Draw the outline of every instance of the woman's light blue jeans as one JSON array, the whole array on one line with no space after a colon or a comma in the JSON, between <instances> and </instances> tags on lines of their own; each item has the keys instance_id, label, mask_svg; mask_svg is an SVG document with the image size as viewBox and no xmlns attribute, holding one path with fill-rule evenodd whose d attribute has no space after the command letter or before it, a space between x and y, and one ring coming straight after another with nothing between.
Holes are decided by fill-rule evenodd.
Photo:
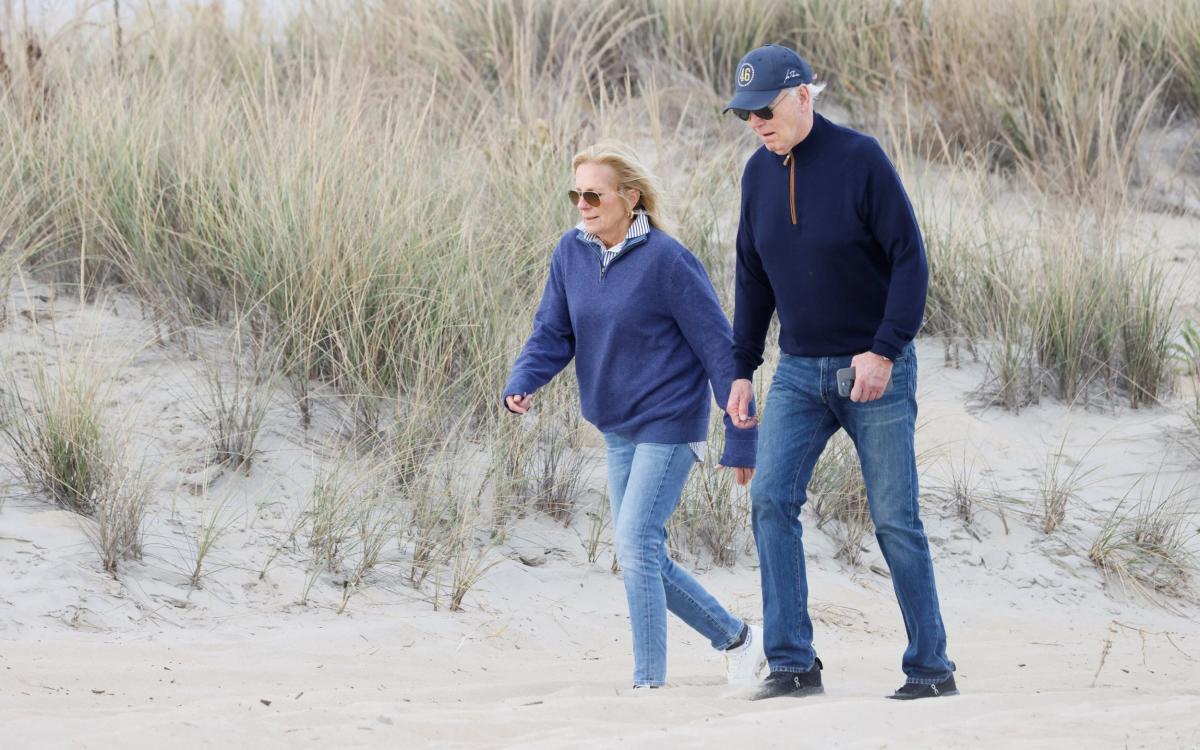
<instances>
[{"instance_id":1,"label":"woman's light blue jeans","mask_svg":"<svg viewBox=\"0 0 1200 750\"><path fill-rule=\"evenodd\" d=\"M658 686L665 684L667 644L667 611L672 612L710 641L714 648L723 650L737 641L745 623L728 612L691 575L668 557L665 524L679 503L687 477L697 458L688 444L634 443L614 433L606 433L609 494L613 523L616 556L623 573L633 637L635 685Z\"/></svg>"}]
</instances>

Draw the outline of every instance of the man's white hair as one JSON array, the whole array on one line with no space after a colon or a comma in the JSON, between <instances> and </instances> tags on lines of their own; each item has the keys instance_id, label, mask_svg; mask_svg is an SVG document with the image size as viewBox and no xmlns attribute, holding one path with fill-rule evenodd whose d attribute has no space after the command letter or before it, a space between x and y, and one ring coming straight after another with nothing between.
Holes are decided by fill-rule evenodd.
<instances>
[{"instance_id":1,"label":"man's white hair","mask_svg":"<svg viewBox=\"0 0 1200 750\"><path fill-rule=\"evenodd\" d=\"M812 83L807 83L796 86L789 89L789 96L795 96L800 88L805 87L809 90L810 98L815 101L817 97L826 87L826 83L820 83L814 82Z\"/></svg>"}]
</instances>

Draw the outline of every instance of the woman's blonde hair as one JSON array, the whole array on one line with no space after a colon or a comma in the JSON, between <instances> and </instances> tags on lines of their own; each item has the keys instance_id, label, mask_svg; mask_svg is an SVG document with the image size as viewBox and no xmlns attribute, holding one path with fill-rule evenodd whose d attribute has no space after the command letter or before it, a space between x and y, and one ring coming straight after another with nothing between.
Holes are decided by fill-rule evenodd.
<instances>
[{"instance_id":1,"label":"woman's blonde hair","mask_svg":"<svg viewBox=\"0 0 1200 750\"><path fill-rule=\"evenodd\" d=\"M595 163L608 165L616 172L618 189L636 188L640 194L638 203L629 207L643 209L652 226L669 234L675 234L676 227L666 215L661 182L644 164L631 147L620 141L608 139L587 147L574 156L572 167L573 171L584 163Z\"/></svg>"}]
</instances>

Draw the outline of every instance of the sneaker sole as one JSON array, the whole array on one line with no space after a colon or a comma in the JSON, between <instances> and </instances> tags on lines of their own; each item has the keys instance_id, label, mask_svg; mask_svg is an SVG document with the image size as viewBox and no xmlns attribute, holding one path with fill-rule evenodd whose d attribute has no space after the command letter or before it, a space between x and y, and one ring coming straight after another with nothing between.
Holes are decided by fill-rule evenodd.
<instances>
[{"instance_id":1,"label":"sneaker sole","mask_svg":"<svg viewBox=\"0 0 1200 750\"><path fill-rule=\"evenodd\" d=\"M822 694L825 692L823 686L809 687L797 689L770 695L758 695L750 697L750 701L767 700L778 698L798 698Z\"/></svg>"},{"instance_id":2,"label":"sneaker sole","mask_svg":"<svg viewBox=\"0 0 1200 750\"><path fill-rule=\"evenodd\" d=\"M894 695L884 696L887 698L902 701L908 701L925 699L957 696L961 693L957 690L941 692L935 695L929 695L911 698L902 698Z\"/></svg>"}]
</instances>

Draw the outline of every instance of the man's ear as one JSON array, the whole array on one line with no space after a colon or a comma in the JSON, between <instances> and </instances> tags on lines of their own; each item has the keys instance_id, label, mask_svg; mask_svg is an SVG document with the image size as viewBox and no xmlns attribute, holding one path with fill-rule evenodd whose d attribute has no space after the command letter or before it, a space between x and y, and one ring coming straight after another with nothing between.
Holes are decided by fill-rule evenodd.
<instances>
[{"instance_id":1,"label":"man's ear","mask_svg":"<svg viewBox=\"0 0 1200 750\"><path fill-rule=\"evenodd\" d=\"M802 85L798 89L797 96L800 100L802 109L812 108L812 97L811 92L807 86Z\"/></svg>"}]
</instances>

